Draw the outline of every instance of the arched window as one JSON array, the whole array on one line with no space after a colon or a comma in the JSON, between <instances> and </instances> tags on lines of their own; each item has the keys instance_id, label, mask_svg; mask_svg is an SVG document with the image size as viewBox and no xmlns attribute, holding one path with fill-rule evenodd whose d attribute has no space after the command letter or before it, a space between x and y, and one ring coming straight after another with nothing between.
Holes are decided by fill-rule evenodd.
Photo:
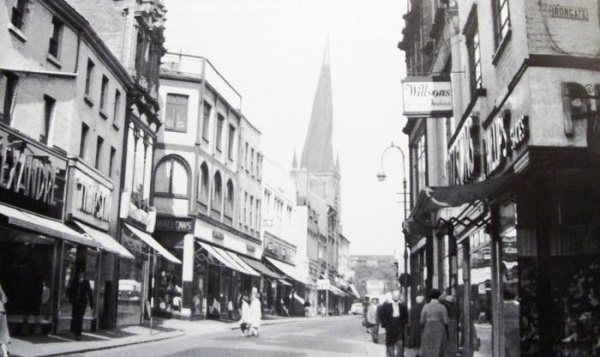
<instances>
[{"instance_id":1,"label":"arched window","mask_svg":"<svg viewBox=\"0 0 600 357\"><path fill-rule=\"evenodd\" d=\"M155 172L155 185L154 189L156 196L163 197L187 198L189 195L189 171L184 163L181 159L174 157L169 157L162 160L158 165Z\"/></svg>"},{"instance_id":2,"label":"arched window","mask_svg":"<svg viewBox=\"0 0 600 357\"><path fill-rule=\"evenodd\" d=\"M198 187L198 200L206 205L208 204L209 196L209 172L208 167L206 163L202 163L200 167Z\"/></svg>"},{"instance_id":3,"label":"arched window","mask_svg":"<svg viewBox=\"0 0 600 357\"><path fill-rule=\"evenodd\" d=\"M226 189L226 195L225 212L224 212L227 217L231 218L233 217L234 197L234 188L233 183L231 179L230 178L227 182Z\"/></svg>"},{"instance_id":4,"label":"arched window","mask_svg":"<svg viewBox=\"0 0 600 357\"><path fill-rule=\"evenodd\" d=\"M222 181L220 172L217 171L214 176L214 182L213 199L211 204L212 210L220 212L221 211L222 195Z\"/></svg>"}]
</instances>

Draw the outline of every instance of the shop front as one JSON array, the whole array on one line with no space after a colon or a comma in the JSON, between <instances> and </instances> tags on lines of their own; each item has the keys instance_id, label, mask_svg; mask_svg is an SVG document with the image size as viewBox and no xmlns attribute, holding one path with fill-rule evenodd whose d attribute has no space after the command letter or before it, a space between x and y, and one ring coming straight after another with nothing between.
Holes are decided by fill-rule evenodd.
<instances>
[{"instance_id":1,"label":"shop front","mask_svg":"<svg viewBox=\"0 0 600 357\"><path fill-rule=\"evenodd\" d=\"M309 301L311 289L316 289L316 283L302 273L297 267L286 262L281 261L271 257L264 257L266 263L274 270L285 277L287 281L283 280L278 283L277 292L277 300L279 304L278 312L282 315L301 316L305 315L306 302Z\"/></svg>"},{"instance_id":2,"label":"shop front","mask_svg":"<svg viewBox=\"0 0 600 357\"><path fill-rule=\"evenodd\" d=\"M99 272L99 250L102 246L91 238L76 231L63 223L63 214L65 198L67 161L62 153L35 142L9 128L0 125L0 282L8 298L6 308L11 334L42 334L70 330L71 306L68 297L68 289L75 270L85 271L95 288ZM84 328L96 328L96 318L88 314Z\"/></svg>"}]
</instances>

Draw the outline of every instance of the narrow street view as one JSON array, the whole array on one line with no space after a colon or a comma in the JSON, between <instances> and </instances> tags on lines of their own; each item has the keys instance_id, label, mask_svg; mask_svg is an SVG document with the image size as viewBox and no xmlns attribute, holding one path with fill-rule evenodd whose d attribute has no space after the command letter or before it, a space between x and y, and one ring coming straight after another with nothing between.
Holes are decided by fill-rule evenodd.
<instances>
[{"instance_id":1,"label":"narrow street view","mask_svg":"<svg viewBox=\"0 0 600 357\"><path fill-rule=\"evenodd\" d=\"M3 0L0 9L0 356L189 356L600 357L600 0Z\"/></svg>"}]
</instances>

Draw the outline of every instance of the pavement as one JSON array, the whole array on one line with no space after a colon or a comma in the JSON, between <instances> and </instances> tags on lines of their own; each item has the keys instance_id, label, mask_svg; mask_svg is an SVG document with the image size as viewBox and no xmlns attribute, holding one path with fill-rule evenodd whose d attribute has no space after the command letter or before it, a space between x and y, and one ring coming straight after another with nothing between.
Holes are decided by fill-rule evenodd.
<instances>
[{"instance_id":1,"label":"pavement","mask_svg":"<svg viewBox=\"0 0 600 357\"><path fill-rule=\"evenodd\" d=\"M76 340L73 334L69 334L34 336L14 336L8 346L11 356L18 357L45 357L70 355L102 350L169 339L189 335L199 335L240 328L237 322L227 322L210 320L190 321L175 319L155 319L151 323L147 320L144 325L129 326L108 330L84 332L80 341ZM268 316L262 321L262 325L270 325L300 321L313 318L297 317L284 318L273 316Z\"/></svg>"},{"instance_id":2,"label":"pavement","mask_svg":"<svg viewBox=\"0 0 600 357\"><path fill-rule=\"evenodd\" d=\"M208 320L190 321L175 319L158 319L154 318L151 327L149 320L143 325L128 326L109 330L93 331L84 332L80 341L75 340L74 335L69 334L34 336L14 336L9 346L9 351L13 357L43 357L72 355L104 350L171 339L184 336L193 336L238 329L240 324L233 322ZM299 322L322 318L320 317L290 317L266 316L262 322L262 326ZM376 344L370 342L370 336L365 333L365 356L385 356L385 347L382 343ZM417 351L413 349L406 349L405 357L414 357ZM350 316L339 316L335 319L353 318Z\"/></svg>"}]
</instances>

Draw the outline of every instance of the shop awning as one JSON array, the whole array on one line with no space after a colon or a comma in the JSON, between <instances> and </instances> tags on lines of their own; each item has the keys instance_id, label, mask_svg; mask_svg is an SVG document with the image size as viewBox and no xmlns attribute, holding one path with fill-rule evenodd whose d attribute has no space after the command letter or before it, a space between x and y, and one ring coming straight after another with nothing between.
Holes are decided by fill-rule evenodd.
<instances>
[{"instance_id":1,"label":"shop awning","mask_svg":"<svg viewBox=\"0 0 600 357\"><path fill-rule=\"evenodd\" d=\"M455 207L468 203L472 203L476 201L488 199L515 179L515 174L508 175L477 182L461 185L431 187L427 187L421 190L418 196L414 207L411 213L411 218L415 216L442 208Z\"/></svg>"},{"instance_id":2,"label":"shop awning","mask_svg":"<svg viewBox=\"0 0 600 357\"><path fill-rule=\"evenodd\" d=\"M303 276L303 274L298 271L295 266L286 263L267 257L265 258L284 274L292 279L308 286L315 286L317 285L307 277Z\"/></svg>"},{"instance_id":3,"label":"shop awning","mask_svg":"<svg viewBox=\"0 0 600 357\"><path fill-rule=\"evenodd\" d=\"M243 260L255 270L261 274L274 279L281 279L282 277L278 274L272 271L262 264L260 261L241 256L239 257Z\"/></svg>"},{"instance_id":4,"label":"shop awning","mask_svg":"<svg viewBox=\"0 0 600 357\"><path fill-rule=\"evenodd\" d=\"M281 285L286 286L292 286L292 284L291 284L286 281L282 279L279 279L277 280Z\"/></svg>"},{"instance_id":5,"label":"shop awning","mask_svg":"<svg viewBox=\"0 0 600 357\"><path fill-rule=\"evenodd\" d=\"M32 214L0 203L0 215L5 216L9 224L22 228L37 232L42 234L67 240L79 244L81 244L97 248L101 248L101 245L93 239L89 237L79 233L60 222Z\"/></svg>"},{"instance_id":6,"label":"shop awning","mask_svg":"<svg viewBox=\"0 0 600 357\"><path fill-rule=\"evenodd\" d=\"M360 299L360 295L357 290L355 286L353 285L355 284L349 284L350 289L352 293L356 298Z\"/></svg>"},{"instance_id":7,"label":"shop awning","mask_svg":"<svg viewBox=\"0 0 600 357\"><path fill-rule=\"evenodd\" d=\"M135 257L124 247L109 235L86 224L79 222L75 222L86 234L97 242L101 245L103 250L116 254L123 258L130 259L135 259Z\"/></svg>"},{"instance_id":8,"label":"shop awning","mask_svg":"<svg viewBox=\"0 0 600 357\"><path fill-rule=\"evenodd\" d=\"M214 246L204 242L198 241L196 242L212 256L220 262L224 266L231 269L248 275L255 276L260 276L260 274L247 264L235 253L226 251L219 247Z\"/></svg>"},{"instance_id":9,"label":"shop awning","mask_svg":"<svg viewBox=\"0 0 600 357\"><path fill-rule=\"evenodd\" d=\"M347 294L340 289L333 285L330 285L329 287L329 291L330 291L336 295L342 297L348 296L348 294Z\"/></svg>"},{"instance_id":10,"label":"shop awning","mask_svg":"<svg viewBox=\"0 0 600 357\"><path fill-rule=\"evenodd\" d=\"M174 263L178 264L182 264L182 262L165 248L159 243L151 236L147 233L143 232L138 229L133 227L126 223L123 224L136 236L147 244L161 255L166 259Z\"/></svg>"}]
</instances>

